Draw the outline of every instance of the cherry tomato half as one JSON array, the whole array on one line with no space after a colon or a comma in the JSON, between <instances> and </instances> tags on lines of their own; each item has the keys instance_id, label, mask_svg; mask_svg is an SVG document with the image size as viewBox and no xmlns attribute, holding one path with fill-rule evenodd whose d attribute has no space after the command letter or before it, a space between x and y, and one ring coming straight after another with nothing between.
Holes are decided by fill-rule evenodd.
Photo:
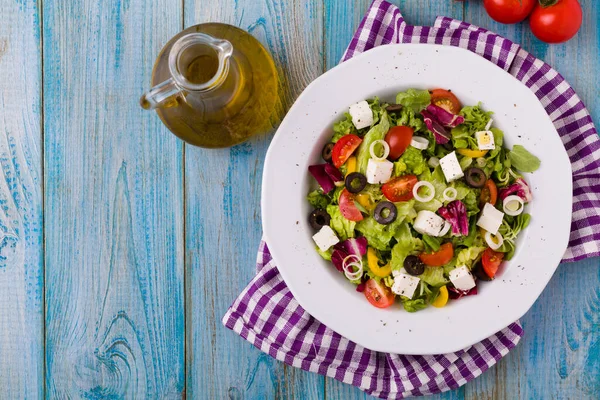
<instances>
[{"instance_id":1,"label":"cherry tomato half","mask_svg":"<svg viewBox=\"0 0 600 400\"><path fill-rule=\"evenodd\" d=\"M339 199L339 203L340 211L343 217L351 221L360 221L364 218L360 210L356 206L354 202L356 198L348 190L344 188L341 193Z\"/></svg>"},{"instance_id":2,"label":"cherry tomato half","mask_svg":"<svg viewBox=\"0 0 600 400\"><path fill-rule=\"evenodd\" d=\"M505 24L514 24L523 21L532 11L536 2L535 0L484 0L484 6L489 16L496 21Z\"/></svg>"},{"instance_id":3,"label":"cherry tomato half","mask_svg":"<svg viewBox=\"0 0 600 400\"><path fill-rule=\"evenodd\" d=\"M394 202L398 202L411 200L414 196L413 195L413 189L418 181L417 177L414 175L407 175L398 177L391 180L384 184L381 189L383 194L389 201Z\"/></svg>"},{"instance_id":4,"label":"cherry tomato half","mask_svg":"<svg viewBox=\"0 0 600 400\"><path fill-rule=\"evenodd\" d=\"M364 294L368 301L374 306L378 308L386 308L390 306L394 303L395 296L388 287L374 279L369 279L366 283Z\"/></svg>"},{"instance_id":5,"label":"cherry tomato half","mask_svg":"<svg viewBox=\"0 0 600 400\"><path fill-rule=\"evenodd\" d=\"M492 248L487 248L484 252L482 258L482 262L483 268L485 272L490 278L494 278L497 272L499 267L502 262L504 257L504 253L497 252L491 249Z\"/></svg>"},{"instance_id":6,"label":"cherry tomato half","mask_svg":"<svg viewBox=\"0 0 600 400\"><path fill-rule=\"evenodd\" d=\"M490 203L494 206L496 204L498 193L497 187L494 181L490 179L488 179L485 184L485 185L482 189L480 197L480 204L482 207L486 203Z\"/></svg>"},{"instance_id":7,"label":"cherry tomato half","mask_svg":"<svg viewBox=\"0 0 600 400\"><path fill-rule=\"evenodd\" d=\"M396 126L391 128L385 136L385 140L390 148L390 152L388 158L395 161L403 154L410 145L413 137L414 129L410 127L404 126Z\"/></svg>"},{"instance_id":8,"label":"cherry tomato half","mask_svg":"<svg viewBox=\"0 0 600 400\"><path fill-rule=\"evenodd\" d=\"M362 139L356 135L350 134L344 136L340 138L334 146L332 152L332 162L336 168L340 168L348 159L354 152L358 148L362 141Z\"/></svg>"},{"instance_id":9,"label":"cherry tomato half","mask_svg":"<svg viewBox=\"0 0 600 400\"><path fill-rule=\"evenodd\" d=\"M418 256L422 262L428 266L435 267L440 267L448 263L452 260L454 253L453 247L451 243L446 243L442 245L438 251L431 253L423 253Z\"/></svg>"},{"instance_id":10,"label":"cherry tomato half","mask_svg":"<svg viewBox=\"0 0 600 400\"><path fill-rule=\"evenodd\" d=\"M549 0L539 2L543 4L548 3L551 5L543 6L537 3L530 17L530 27L534 35L539 39L547 43L561 43L567 41L576 35L582 24L582 10L578 0L559 0L555 1Z\"/></svg>"},{"instance_id":11,"label":"cherry tomato half","mask_svg":"<svg viewBox=\"0 0 600 400\"><path fill-rule=\"evenodd\" d=\"M457 97L449 90L441 89L435 89L430 91L431 99L432 104L436 105L454 114L458 114L461 108L461 104Z\"/></svg>"}]
</instances>

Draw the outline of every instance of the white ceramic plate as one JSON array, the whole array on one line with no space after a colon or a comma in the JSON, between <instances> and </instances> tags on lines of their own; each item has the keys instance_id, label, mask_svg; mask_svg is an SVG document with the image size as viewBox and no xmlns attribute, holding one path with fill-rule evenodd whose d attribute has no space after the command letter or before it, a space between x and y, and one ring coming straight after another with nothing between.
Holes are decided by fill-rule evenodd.
<instances>
[{"instance_id":1,"label":"white ceramic plate","mask_svg":"<svg viewBox=\"0 0 600 400\"><path fill-rule=\"evenodd\" d=\"M316 318L338 333L367 348L378 351L406 354L436 354L457 351L488 337L521 317L534 303L555 271L567 246L571 221L572 187L570 162L557 133L545 111L531 91L506 72L470 51L448 46L401 44L378 47L337 66L311 83L296 101L279 128L267 152L262 189L262 215L264 232L271 252L286 283L301 306ZM431 307L415 313L408 313L399 305L382 310L373 307L333 266L318 255L311 237L313 232L306 219L311 210L305 198L308 191L315 184L307 171L309 165L322 162L319 152L332 135L331 127L353 103L375 96L392 102L397 92L412 88L430 89L437 87L450 88L465 105L473 105L481 101L485 109L494 111L494 124L505 132L505 145L522 144L541 159L541 169L526 176L532 188L534 198L527 210L532 216L531 224L520 236L515 257L505 265L496 280L479 286L479 294L451 302L441 309Z\"/></svg>"}]
</instances>

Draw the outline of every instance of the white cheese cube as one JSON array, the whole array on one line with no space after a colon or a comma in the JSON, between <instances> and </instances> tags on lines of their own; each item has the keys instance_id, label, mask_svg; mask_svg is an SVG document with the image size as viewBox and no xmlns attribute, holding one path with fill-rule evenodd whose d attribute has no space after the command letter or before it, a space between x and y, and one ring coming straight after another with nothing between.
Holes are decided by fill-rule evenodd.
<instances>
[{"instance_id":1,"label":"white cheese cube","mask_svg":"<svg viewBox=\"0 0 600 400\"><path fill-rule=\"evenodd\" d=\"M496 235L503 221L504 213L498 210L490 203L486 203L483 209L483 211L478 221L477 220L477 225L487 231L494 235Z\"/></svg>"},{"instance_id":2,"label":"white cheese cube","mask_svg":"<svg viewBox=\"0 0 600 400\"><path fill-rule=\"evenodd\" d=\"M479 151L480 150L494 150L495 148L495 144L493 132L489 131L484 131L476 132L476 137L478 144Z\"/></svg>"},{"instance_id":3,"label":"white cheese cube","mask_svg":"<svg viewBox=\"0 0 600 400\"><path fill-rule=\"evenodd\" d=\"M469 270L466 266L462 266L450 271L449 276L450 280L457 289L465 291L469 290L476 286L475 280Z\"/></svg>"},{"instance_id":4,"label":"white cheese cube","mask_svg":"<svg viewBox=\"0 0 600 400\"><path fill-rule=\"evenodd\" d=\"M372 111L367 101L361 101L349 107L349 114L351 115L353 123L357 129L360 129L368 127L372 125L374 120Z\"/></svg>"},{"instance_id":5,"label":"white cheese cube","mask_svg":"<svg viewBox=\"0 0 600 400\"><path fill-rule=\"evenodd\" d=\"M331 227L326 225L321 228L314 236L313 234L313 239L321 251L325 252L332 246L339 243L339 239L334 232Z\"/></svg>"},{"instance_id":6,"label":"white cheese cube","mask_svg":"<svg viewBox=\"0 0 600 400\"><path fill-rule=\"evenodd\" d=\"M453 151L444 157L439 160L439 162L447 182L449 183L464 176L462 169L456 155L456 152Z\"/></svg>"},{"instance_id":7,"label":"white cheese cube","mask_svg":"<svg viewBox=\"0 0 600 400\"><path fill-rule=\"evenodd\" d=\"M395 277L394 282L392 286L392 292L398 295L401 295L412 299L413 296L419 284L420 278L406 274L400 273Z\"/></svg>"},{"instance_id":8,"label":"white cheese cube","mask_svg":"<svg viewBox=\"0 0 600 400\"><path fill-rule=\"evenodd\" d=\"M423 210L418 213L413 225L413 228L419 233L431 236L439 236L445 223L444 219L433 212L427 210Z\"/></svg>"},{"instance_id":9,"label":"white cheese cube","mask_svg":"<svg viewBox=\"0 0 600 400\"><path fill-rule=\"evenodd\" d=\"M383 184L390 180L393 171L394 165L393 163L387 160L383 160L379 161L373 159L369 159L366 172L367 182L371 184Z\"/></svg>"}]
</instances>

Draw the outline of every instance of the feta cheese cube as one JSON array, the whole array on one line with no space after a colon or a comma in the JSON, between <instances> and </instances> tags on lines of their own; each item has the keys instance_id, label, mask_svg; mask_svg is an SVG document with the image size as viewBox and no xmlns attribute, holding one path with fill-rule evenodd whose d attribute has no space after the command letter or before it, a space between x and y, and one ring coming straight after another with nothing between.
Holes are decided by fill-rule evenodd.
<instances>
[{"instance_id":1,"label":"feta cheese cube","mask_svg":"<svg viewBox=\"0 0 600 400\"><path fill-rule=\"evenodd\" d=\"M373 159L369 159L366 172L367 182L371 184L381 184L385 183L390 180L393 171L394 165L393 163L387 160L383 160L379 161Z\"/></svg>"},{"instance_id":2,"label":"feta cheese cube","mask_svg":"<svg viewBox=\"0 0 600 400\"><path fill-rule=\"evenodd\" d=\"M325 252L332 246L339 243L339 239L335 233L330 226L326 225L321 228L314 236L313 234L313 239L321 251Z\"/></svg>"},{"instance_id":3,"label":"feta cheese cube","mask_svg":"<svg viewBox=\"0 0 600 400\"><path fill-rule=\"evenodd\" d=\"M481 216L477 222L477 226L478 226L491 233L491 234L496 235L503 221L504 213L498 210L490 203L486 203L483 209Z\"/></svg>"},{"instance_id":4,"label":"feta cheese cube","mask_svg":"<svg viewBox=\"0 0 600 400\"><path fill-rule=\"evenodd\" d=\"M368 127L372 125L374 120L372 111L367 101L361 101L349 107L349 114L351 115L353 123L357 129L360 129Z\"/></svg>"},{"instance_id":5,"label":"feta cheese cube","mask_svg":"<svg viewBox=\"0 0 600 400\"><path fill-rule=\"evenodd\" d=\"M394 282L392 286L392 292L398 295L401 295L412 299L420 280L420 278L406 274L400 273L395 277Z\"/></svg>"},{"instance_id":6,"label":"feta cheese cube","mask_svg":"<svg viewBox=\"0 0 600 400\"><path fill-rule=\"evenodd\" d=\"M478 144L479 151L480 150L494 150L495 148L495 144L493 132L489 131L484 131L476 132L476 137Z\"/></svg>"},{"instance_id":7,"label":"feta cheese cube","mask_svg":"<svg viewBox=\"0 0 600 400\"><path fill-rule=\"evenodd\" d=\"M431 236L439 236L445 223L444 219L433 212L427 210L423 210L418 213L413 225L413 228L419 233Z\"/></svg>"},{"instance_id":8,"label":"feta cheese cube","mask_svg":"<svg viewBox=\"0 0 600 400\"><path fill-rule=\"evenodd\" d=\"M447 182L449 183L464 176L464 174L462 170L455 151L454 151L439 160L441 167Z\"/></svg>"},{"instance_id":9,"label":"feta cheese cube","mask_svg":"<svg viewBox=\"0 0 600 400\"><path fill-rule=\"evenodd\" d=\"M476 286L475 280L469 270L466 266L462 266L450 271L449 276L450 280L457 289L465 291L469 290Z\"/></svg>"}]
</instances>

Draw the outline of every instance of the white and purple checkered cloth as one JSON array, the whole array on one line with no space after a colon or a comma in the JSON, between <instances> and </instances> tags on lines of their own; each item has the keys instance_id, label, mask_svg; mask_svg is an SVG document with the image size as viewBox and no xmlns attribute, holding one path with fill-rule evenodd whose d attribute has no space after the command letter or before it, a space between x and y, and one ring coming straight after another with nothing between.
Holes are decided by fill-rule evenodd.
<instances>
[{"instance_id":1,"label":"white and purple checkered cloth","mask_svg":"<svg viewBox=\"0 0 600 400\"><path fill-rule=\"evenodd\" d=\"M276 267L264 241L260 246L257 262L257 275L236 300L223 318L223 323L255 346L273 357L290 365L321 374L358 387L369 394L385 399L399 398L436 393L458 388L483 373L516 346L523 334L522 326L517 322L477 344L456 353L430 356L410 356L375 352L362 347L337 334L309 315L292 296ZM569 247L563 258L564 263L600 255L600 141L590 116L584 105L571 87L558 72L514 43L489 31L452 19L439 16L433 27L409 26L403 19L398 8L385 1L375 0L361 23L342 61L376 46L391 43L432 43L463 47L477 53L513 75L532 90L545 108L561 137L572 163L573 177L573 215Z\"/></svg>"}]
</instances>

